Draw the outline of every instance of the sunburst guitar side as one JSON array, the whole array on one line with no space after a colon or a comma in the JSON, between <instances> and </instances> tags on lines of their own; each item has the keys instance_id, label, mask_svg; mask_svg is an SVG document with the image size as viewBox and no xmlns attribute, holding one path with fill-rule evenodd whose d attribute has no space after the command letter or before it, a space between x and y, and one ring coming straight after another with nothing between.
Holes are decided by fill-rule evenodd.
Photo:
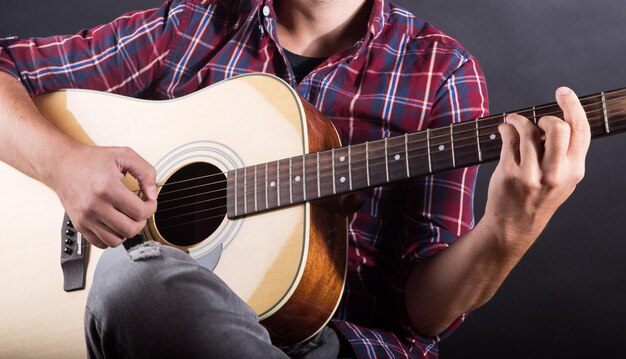
<instances>
[{"instance_id":1,"label":"sunburst guitar side","mask_svg":"<svg viewBox=\"0 0 626 359\"><path fill-rule=\"evenodd\" d=\"M156 167L158 183L164 184L184 181L198 171L193 167L200 163L200 173L206 176L225 175L236 169L340 146L335 128L310 106L300 100L295 92L284 82L270 75L255 74L235 77L185 97L166 101L144 101L109 94L76 90L61 91L36 98L36 104L45 117L65 133L85 143L101 146L129 146ZM202 229L198 238L175 238L176 229L167 229L154 216L142 233L145 238L181 248L216 273L255 310L275 340L285 343L299 342L313 335L330 319L340 299L346 271L346 220L332 200L293 205L235 219L223 215L214 216L210 229L202 228L201 216L182 220ZM84 290L64 292L60 260L64 210L55 194L45 186L0 163L0 231L3 245L0 254L0 358L80 358L86 356L83 327L84 306L94 273L98 267L106 267L116 256L125 255L121 249L103 251L91 247ZM163 186L158 200L166 202L169 195ZM130 190L137 190L136 181L126 178Z\"/></svg>"}]
</instances>

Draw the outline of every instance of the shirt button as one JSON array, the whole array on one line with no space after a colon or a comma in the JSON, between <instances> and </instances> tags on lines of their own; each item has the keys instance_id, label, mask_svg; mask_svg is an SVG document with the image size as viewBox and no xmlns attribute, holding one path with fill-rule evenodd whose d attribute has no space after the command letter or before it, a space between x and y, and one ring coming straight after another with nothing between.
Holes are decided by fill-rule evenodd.
<instances>
[{"instance_id":1,"label":"shirt button","mask_svg":"<svg viewBox=\"0 0 626 359\"><path fill-rule=\"evenodd\" d=\"M263 15L266 16L266 17L270 15L270 10L269 6L265 5L262 10Z\"/></svg>"}]
</instances>

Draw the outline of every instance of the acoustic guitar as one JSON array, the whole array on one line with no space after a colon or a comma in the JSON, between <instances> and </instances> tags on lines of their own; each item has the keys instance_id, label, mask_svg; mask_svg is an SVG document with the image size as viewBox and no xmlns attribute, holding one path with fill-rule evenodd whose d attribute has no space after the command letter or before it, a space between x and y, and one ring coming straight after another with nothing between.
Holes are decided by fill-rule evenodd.
<instances>
[{"instance_id":1,"label":"acoustic guitar","mask_svg":"<svg viewBox=\"0 0 626 359\"><path fill-rule=\"evenodd\" d=\"M497 160L502 144L496 127L504 121L504 114L414 133L342 147L334 127L282 80L267 74L248 74L229 79L182 98L165 101L148 101L83 90L64 90L35 98L36 105L48 120L71 137L88 144L130 147L156 167L160 206L141 234L143 238L180 248L218 275L255 310L275 341L285 344L298 343L312 336L329 321L341 298L346 272L346 217L338 210L337 195L428 174ZM94 273L108 269L125 252L123 248L101 250L90 246L76 231L51 189L0 163L0 232L3 236L3 248L0 252L0 357L85 357L83 318L85 302ZM626 91L618 90L582 98L595 137L626 131ZM562 115L555 103L516 111L536 122L544 114ZM130 190L139 193L137 183L130 176L124 180Z\"/></svg>"}]
</instances>

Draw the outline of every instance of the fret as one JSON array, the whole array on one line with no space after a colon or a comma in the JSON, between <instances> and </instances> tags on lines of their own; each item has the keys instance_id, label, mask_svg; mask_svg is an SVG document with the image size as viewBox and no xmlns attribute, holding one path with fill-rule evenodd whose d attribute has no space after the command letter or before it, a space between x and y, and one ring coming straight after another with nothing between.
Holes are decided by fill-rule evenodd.
<instances>
[{"instance_id":1,"label":"fret","mask_svg":"<svg viewBox=\"0 0 626 359\"><path fill-rule=\"evenodd\" d=\"M236 187L238 191L237 201L238 207L238 215L245 215L246 213L244 208L246 202L246 198L244 194L245 186L245 168L242 168L237 170L238 175L238 179Z\"/></svg>"},{"instance_id":2,"label":"fret","mask_svg":"<svg viewBox=\"0 0 626 359\"><path fill-rule=\"evenodd\" d=\"M318 165L318 157L317 153L315 154L305 155L303 160L305 164L305 168L308 169L308 173L305 173L304 177L306 196L307 200L311 200L319 198L319 190L318 192L319 184L318 174L317 174L319 170Z\"/></svg>"},{"instance_id":3,"label":"fret","mask_svg":"<svg viewBox=\"0 0 626 359\"><path fill-rule=\"evenodd\" d=\"M307 178L306 173L306 155L303 155L302 158L302 186L303 200L306 201L307 199L307 192L306 182Z\"/></svg>"},{"instance_id":4,"label":"fret","mask_svg":"<svg viewBox=\"0 0 626 359\"><path fill-rule=\"evenodd\" d=\"M350 147L345 147L341 148L334 149L334 182L336 185L335 189L337 193L346 193L352 189L351 185L350 170Z\"/></svg>"},{"instance_id":5,"label":"fret","mask_svg":"<svg viewBox=\"0 0 626 359\"><path fill-rule=\"evenodd\" d=\"M478 159L481 164L483 161L482 156L482 152L480 142L479 121L480 120L475 120L476 139L478 155Z\"/></svg>"},{"instance_id":6,"label":"fret","mask_svg":"<svg viewBox=\"0 0 626 359\"><path fill-rule=\"evenodd\" d=\"M321 198L321 185L320 163L320 154L318 151L317 156L316 166L317 170L317 188L318 198Z\"/></svg>"},{"instance_id":7,"label":"fret","mask_svg":"<svg viewBox=\"0 0 626 359\"><path fill-rule=\"evenodd\" d=\"M227 171L229 172L225 172L226 180L226 203L227 217L231 217L235 215L235 209L234 203L236 203L232 200L234 197L234 188L232 179L231 174L232 176L232 171Z\"/></svg>"},{"instance_id":8,"label":"fret","mask_svg":"<svg viewBox=\"0 0 626 359\"><path fill-rule=\"evenodd\" d=\"M353 190L353 183L352 176L353 178L352 171L352 146L348 146L348 169L349 185L349 189L352 190Z\"/></svg>"},{"instance_id":9,"label":"fret","mask_svg":"<svg viewBox=\"0 0 626 359\"><path fill-rule=\"evenodd\" d=\"M428 173L432 173L433 172L432 168L432 162L430 148L430 129L427 129L426 131L427 149L426 147L428 158Z\"/></svg>"},{"instance_id":10,"label":"fret","mask_svg":"<svg viewBox=\"0 0 626 359\"><path fill-rule=\"evenodd\" d=\"M266 171L267 179L267 200L268 204L267 208L275 208L279 206L279 201L278 197L279 197L278 187L277 183L278 179L277 175L278 171L277 169L278 165L278 161L274 161L267 164L267 173Z\"/></svg>"},{"instance_id":11,"label":"fret","mask_svg":"<svg viewBox=\"0 0 626 359\"><path fill-rule=\"evenodd\" d=\"M452 147L455 168L467 166L481 163L480 143L477 130L477 121L470 121L457 124L454 127L454 146Z\"/></svg>"},{"instance_id":12,"label":"fret","mask_svg":"<svg viewBox=\"0 0 626 359\"><path fill-rule=\"evenodd\" d=\"M605 125L605 130L608 135L610 132L609 122L607 109L606 104L606 99L605 94L603 91L601 94L601 100L602 104L604 121Z\"/></svg>"},{"instance_id":13,"label":"fret","mask_svg":"<svg viewBox=\"0 0 626 359\"><path fill-rule=\"evenodd\" d=\"M364 143L351 146L350 157L350 170L351 186L356 189L365 188L369 187L368 170L369 170L367 164L368 156L367 151L368 145L367 143Z\"/></svg>"},{"instance_id":14,"label":"fret","mask_svg":"<svg viewBox=\"0 0 626 359\"><path fill-rule=\"evenodd\" d=\"M385 164L385 168L386 182L388 182L390 181L389 172L389 160L388 155L389 157L388 150L388 138L384 138L384 144Z\"/></svg>"},{"instance_id":15,"label":"fret","mask_svg":"<svg viewBox=\"0 0 626 359\"><path fill-rule=\"evenodd\" d=\"M234 173L234 215L237 216L238 216L238 194L237 181L238 177L237 174L237 170L235 170Z\"/></svg>"},{"instance_id":16,"label":"fret","mask_svg":"<svg viewBox=\"0 0 626 359\"><path fill-rule=\"evenodd\" d=\"M365 144L365 152L366 160L365 165L367 176L367 186L369 187L371 183L370 179L369 164L369 148L368 150L369 145L367 141Z\"/></svg>"},{"instance_id":17,"label":"fret","mask_svg":"<svg viewBox=\"0 0 626 359\"><path fill-rule=\"evenodd\" d=\"M514 113L516 113L522 116L527 118L530 121L536 124L534 118L535 113L536 115L536 109L534 112L532 108L528 108L528 109L519 110Z\"/></svg>"},{"instance_id":18,"label":"fret","mask_svg":"<svg viewBox=\"0 0 626 359\"><path fill-rule=\"evenodd\" d=\"M277 206L280 206L281 204L280 177L280 161L276 161L276 184L277 202Z\"/></svg>"},{"instance_id":19,"label":"fret","mask_svg":"<svg viewBox=\"0 0 626 359\"><path fill-rule=\"evenodd\" d=\"M237 196L237 169L228 172L228 197L231 201L228 201L228 213L232 214L235 218L240 214L237 210L237 202L239 198Z\"/></svg>"},{"instance_id":20,"label":"fret","mask_svg":"<svg viewBox=\"0 0 626 359\"><path fill-rule=\"evenodd\" d=\"M254 169L254 206L255 212L258 211L257 191L257 167L255 164Z\"/></svg>"},{"instance_id":21,"label":"fret","mask_svg":"<svg viewBox=\"0 0 626 359\"><path fill-rule=\"evenodd\" d=\"M478 121L478 137L482 151L481 158L482 162L493 160L499 158L502 144L500 135L498 131L498 127L503 121L498 117L488 117Z\"/></svg>"},{"instance_id":22,"label":"fret","mask_svg":"<svg viewBox=\"0 0 626 359\"><path fill-rule=\"evenodd\" d=\"M248 213L247 206L248 199L247 188L247 167L244 167L244 175L243 173L244 180L243 178L244 184L244 189L243 187L244 193L244 214L246 214Z\"/></svg>"},{"instance_id":23,"label":"fret","mask_svg":"<svg viewBox=\"0 0 626 359\"><path fill-rule=\"evenodd\" d=\"M405 133L404 138L404 150L405 154L406 172L406 177L409 178L411 177L410 170L409 160L408 143L408 135L409 134Z\"/></svg>"},{"instance_id":24,"label":"fret","mask_svg":"<svg viewBox=\"0 0 626 359\"><path fill-rule=\"evenodd\" d=\"M429 131L429 150L431 161L431 171L436 172L453 168L453 163L450 139L450 127L444 127L442 128L434 128Z\"/></svg>"},{"instance_id":25,"label":"fret","mask_svg":"<svg viewBox=\"0 0 626 359\"><path fill-rule=\"evenodd\" d=\"M245 176L246 178L245 193L246 191L246 207L245 214L251 213L255 211L255 204L256 194L255 190L254 171L254 167L247 167Z\"/></svg>"},{"instance_id":26,"label":"fret","mask_svg":"<svg viewBox=\"0 0 626 359\"><path fill-rule=\"evenodd\" d=\"M269 186L268 185L268 163L265 163L265 170L264 175L265 179L264 186L264 192L265 196L264 200L265 204L265 209L269 209L268 190Z\"/></svg>"},{"instance_id":27,"label":"fret","mask_svg":"<svg viewBox=\"0 0 626 359\"><path fill-rule=\"evenodd\" d=\"M418 176L430 173L430 157L428 151L428 131L423 131L421 132L413 133L408 135L407 148L407 156L409 164L409 171L412 176Z\"/></svg>"},{"instance_id":28,"label":"fret","mask_svg":"<svg viewBox=\"0 0 626 359\"><path fill-rule=\"evenodd\" d=\"M386 139L386 158L388 173L387 181L394 181L406 178L408 173L407 168L407 160L406 156L407 150L407 136L403 136L393 137Z\"/></svg>"},{"instance_id":29,"label":"fret","mask_svg":"<svg viewBox=\"0 0 626 359\"><path fill-rule=\"evenodd\" d=\"M333 173L334 175L333 160L332 156L335 151L326 151L318 153L319 160L318 164L320 172L319 178L320 188L320 197L324 197L329 196L334 194L334 180Z\"/></svg>"},{"instance_id":30,"label":"fret","mask_svg":"<svg viewBox=\"0 0 626 359\"><path fill-rule=\"evenodd\" d=\"M291 204L291 176L290 159L283 159L279 161L278 180L279 196L281 205Z\"/></svg>"},{"instance_id":31,"label":"fret","mask_svg":"<svg viewBox=\"0 0 626 359\"><path fill-rule=\"evenodd\" d=\"M372 186L383 184L388 182L387 175L387 159L385 153L385 140L374 141L368 142L368 157L369 185Z\"/></svg>"},{"instance_id":32,"label":"fret","mask_svg":"<svg viewBox=\"0 0 626 359\"><path fill-rule=\"evenodd\" d=\"M626 129L626 99L623 90L615 92L610 92L605 94L606 102L605 106L606 108L606 114L610 125L609 129L611 134L622 132Z\"/></svg>"},{"instance_id":33,"label":"fret","mask_svg":"<svg viewBox=\"0 0 626 359\"><path fill-rule=\"evenodd\" d=\"M336 189L335 166L335 149L332 149L331 152L331 158L332 176L332 182L333 194L335 194L337 193Z\"/></svg>"},{"instance_id":34,"label":"fret","mask_svg":"<svg viewBox=\"0 0 626 359\"><path fill-rule=\"evenodd\" d=\"M534 105L532 108L532 115L533 121L535 125L538 125L538 119L536 111L536 107Z\"/></svg>"},{"instance_id":35,"label":"fret","mask_svg":"<svg viewBox=\"0 0 626 359\"><path fill-rule=\"evenodd\" d=\"M290 159L290 163L291 167L290 172L291 194L291 203L299 203L305 200L304 189L304 174L303 167L304 169L303 156L298 156Z\"/></svg>"},{"instance_id":36,"label":"fret","mask_svg":"<svg viewBox=\"0 0 626 359\"><path fill-rule=\"evenodd\" d=\"M549 104L534 108L535 115L539 121L541 117L548 116L555 116L563 118L562 117L562 113L560 109L557 104L553 103L554 104Z\"/></svg>"},{"instance_id":37,"label":"fret","mask_svg":"<svg viewBox=\"0 0 626 359\"><path fill-rule=\"evenodd\" d=\"M294 179L292 169L292 158L289 158L289 181L288 179L289 187L289 198L290 204L293 204L293 181Z\"/></svg>"},{"instance_id":38,"label":"fret","mask_svg":"<svg viewBox=\"0 0 626 359\"><path fill-rule=\"evenodd\" d=\"M450 124L449 128L450 136L450 143L452 159L452 164L453 168L456 168L456 161L454 143L454 128L453 124Z\"/></svg>"},{"instance_id":39,"label":"fret","mask_svg":"<svg viewBox=\"0 0 626 359\"><path fill-rule=\"evenodd\" d=\"M585 109L589 122L592 136L601 136L606 135L613 130L611 127L606 128L611 124L608 122L609 118L609 114L607 106L610 100L610 94L601 93L597 96L581 98L581 103Z\"/></svg>"}]
</instances>

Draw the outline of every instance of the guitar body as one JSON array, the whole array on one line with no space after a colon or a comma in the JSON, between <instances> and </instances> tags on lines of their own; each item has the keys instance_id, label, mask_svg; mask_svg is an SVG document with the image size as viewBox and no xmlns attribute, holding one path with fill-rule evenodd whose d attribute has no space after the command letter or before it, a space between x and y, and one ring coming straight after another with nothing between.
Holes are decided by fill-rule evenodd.
<instances>
[{"instance_id":1,"label":"guitar body","mask_svg":"<svg viewBox=\"0 0 626 359\"><path fill-rule=\"evenodd\" d=\"M157 168L157 182L166 184L182 170L197 163L208 164L225 176L228 171L270 161L340 146L334 127L309 105L302 103L288 85L272 76L255 74L236 77L180 99L156 102L130 99L118 96L87 91L63 91L37 98L35 102L46 118L67 134L83 142L103 146L129 146ZM286 207L240 218L219 217L208 235L193 243L177 242L170 232L166 237L158 219L152 218L143 233L144 237L181 248L217 274L256 311L276 342L297 343L315 334L332 316L341 296L346 270L346 219L336 211L338 206L331 200ZM0 212L3 216L0 225L4 245L0 255L0 283L3 293L0 297L0 357L86 357L83 328L84 306L94 272L112 264L117 256L126 254L120 249L102 251L92 247L87 269L86 290L63 292L63 275L60 264L64 211L55 194L43 185L0 163ZM127 186L136 191L136 183L127 179Z\"/></svg>"}]
</instances>

